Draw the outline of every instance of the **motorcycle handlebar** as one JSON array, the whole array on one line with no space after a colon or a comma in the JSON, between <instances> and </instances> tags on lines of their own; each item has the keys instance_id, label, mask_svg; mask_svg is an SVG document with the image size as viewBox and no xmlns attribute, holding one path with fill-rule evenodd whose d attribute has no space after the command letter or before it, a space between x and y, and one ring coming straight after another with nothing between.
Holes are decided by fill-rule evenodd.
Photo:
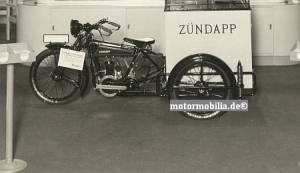
<instances>
[{"instance_id":1,"label":"motorcycle handlebar","mask_svg":"<svg viewBox=\"0 0 300 173\"><path fill-rule=\"evenodd\" d=\"M113 29L114 30L119 30L121 26L119 24L112 22L108 21L107 18L102 18L104 19L100 19L95 25L94 23L94 27L98 28L96 29L101 29L107 33L109 34L107 36L111 35L113 32L111 31L113 30L108 28L106 27L101 24L105 24L106 23L111 25L112 26L116 27L118 29Z\"/></svg>"},{"instance_id":2,"label":"motorcycle handlebar","mask_svg":"<svg viewBox=\"0 0 300 173\"><path fill-rule=\"evenodd\" d=\"M109 22L107 23L113 26L118 28L115 30L119 30L119 28L122 27L118 24L113 22Z\"/></svg>"},{"instance_id":3,"label":"motorcycle handlebar","mask_svg":"<svg viewBox=\"0 0 300 173\"><path fill-rule=\"evenodd\" d=\"M113 33L112 30L101 25L99 28L103 30L109 34L108 36L112 34Z\"/></svg>"},{"instance_id":4,"label":"motorcycle handlebar","mask_svg":"<svg viewBox=\"0 0 300 173\"><path fill-rule=\"evenodd\" d=\"M107 23L108 22L106 18L102 18L104 19L101 19L96 23L97 25Z\"/></svg>"}]
</instances>

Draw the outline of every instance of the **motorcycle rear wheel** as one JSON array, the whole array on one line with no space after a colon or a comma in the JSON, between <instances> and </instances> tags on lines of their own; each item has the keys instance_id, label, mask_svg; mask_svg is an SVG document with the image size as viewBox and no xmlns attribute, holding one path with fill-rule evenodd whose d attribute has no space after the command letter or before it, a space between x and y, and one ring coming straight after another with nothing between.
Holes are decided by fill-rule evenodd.
<instances>
[{"instance_id":1,"label":"motorcycle rear wheel","mask_svg":"<svg viewBox=\"0 0 300 173\"><path fill-rule=\"evenodd\" d=\"M226 88L232 86L228 74L231 73L223 69L222 69L221 65L214 61L207 58L200 61L196 61L188 62L177 74L173 86L182 86L203 87L209 89L199 89L184 87L180 89L174 89L174 90L171 96L171 100L228 100L233 99L233 90ZM224 111L182 111L181 113L185 116L195 119L200 119L200 120L216 118L224 114ZM212 89L214 87L223 87L224 89L217 90Z\"/></svg>"},{"instance_id":2,"label":"motorcycle rear wheel","mask_svg":"<svg viewBox=\"0 0 300 173\"><path fill-rule=\"evenodd\" d=\"M46 49L37 56L36 61L32 63L30 68L29 79L31 87L38 98L44 102L50 104L56 104L60 105L69 103L73 101L79 96L80 92L78 86L82 76L81 75L80 71L72 69L60 67L58 65L59 53L61 51L57 50Z\"/></svg>"}]
</instances>

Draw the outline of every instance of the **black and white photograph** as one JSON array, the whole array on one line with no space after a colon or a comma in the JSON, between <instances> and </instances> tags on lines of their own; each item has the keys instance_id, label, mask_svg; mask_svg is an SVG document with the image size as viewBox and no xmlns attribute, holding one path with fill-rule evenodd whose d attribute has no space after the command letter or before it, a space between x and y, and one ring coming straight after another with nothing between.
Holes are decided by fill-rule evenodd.
<instances>
[{"instance_id":1,"label":"black and white photograph","mask_svg":"<svg viewBox=\"0 0 300 173\"><path fill-rule=\"evenodd\" d=\"M201 173L296 173L300 171L300 0L0 0L0 173Z\"/></svg>"}]
</instances>

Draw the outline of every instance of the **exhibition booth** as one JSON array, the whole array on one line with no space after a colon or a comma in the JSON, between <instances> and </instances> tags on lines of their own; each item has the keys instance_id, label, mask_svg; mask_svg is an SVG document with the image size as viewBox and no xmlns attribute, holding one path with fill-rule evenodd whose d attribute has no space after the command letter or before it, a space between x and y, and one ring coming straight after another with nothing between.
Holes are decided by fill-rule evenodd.
<instances>
[{"instance_id":1,"label":"exhibition booth","mask_svg":"<svg viewBox=\"0 0 300 173\"><path fill-rule=\"evenodd\" d=\"M107 17L111 20L121 24L121 29L110 36L107 40L117 42L124 37L131 37L135 38L148 37L152 37L157 40L153 47L155 51L166 53L166 39L165 22L166 24L164 11L165 1L161 0L149 0L145 1L129 0L125 0L105 1L101 0L95 1L76 1L54 0L38 0L37 2L33 1L26 1L18 5L17 34L17 42L27 42L33 47L36 52L41 52L44 48L45 42L44 35L63 34L69 34L69 23L71 19L76 19L83 22L95 22L100 19ZM255 0L250 2L251 7L252 37L251 39L252 43L253 65L286 65L296 63L289 60L289 53L294 44L300 39L300 7L297 1L287 1L279 0L259 1ZM75 41L70 36L68 42ZM192 3L197 1L188 1Z\"/></svg>"}]
</instances>

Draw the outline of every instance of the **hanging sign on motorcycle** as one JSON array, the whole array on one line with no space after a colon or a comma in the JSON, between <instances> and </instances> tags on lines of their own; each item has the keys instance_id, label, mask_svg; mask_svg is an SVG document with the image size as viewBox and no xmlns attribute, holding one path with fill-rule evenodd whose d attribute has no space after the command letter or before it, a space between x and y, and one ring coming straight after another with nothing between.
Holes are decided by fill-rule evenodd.
<instances>
[{"instance_id":1,"label":"hanging sign on motorcycle","mask_svg":"<svg viewBox=\"0 0 300 173\"><path fill-rule=\"evenodd\" d=\"M66 49L61 49L60 52L59 60L58 65L59 66L73 69L80 70L82 71L85 57L85 53L83 52L77 51Z\"/></svg>"}]
</instances>

